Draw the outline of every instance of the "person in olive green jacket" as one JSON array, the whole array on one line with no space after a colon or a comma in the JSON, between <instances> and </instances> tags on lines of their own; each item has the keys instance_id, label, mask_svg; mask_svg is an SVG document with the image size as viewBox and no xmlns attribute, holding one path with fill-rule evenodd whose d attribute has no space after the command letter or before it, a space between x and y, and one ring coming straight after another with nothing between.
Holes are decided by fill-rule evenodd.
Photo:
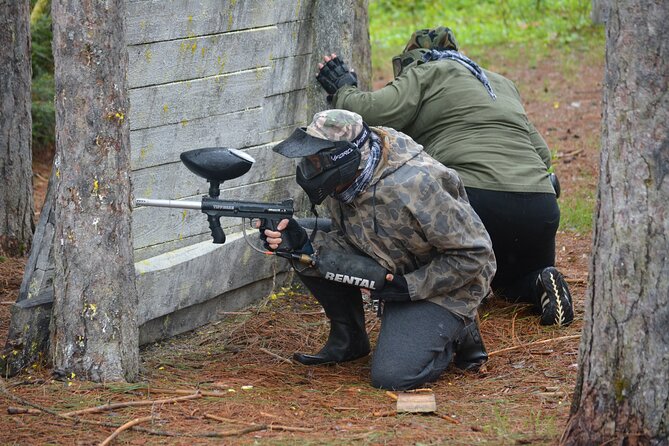
<instances>
[{"instance_id":1,"label":"person in olive green jacket","mask_svg":"<svg viewBox=\"0 0 669 446\"><path fill-rule=\"evenodd\" d=\"M464 183L469 200L483 222L491 237L498 267L492 286L495 294L512 301L530 302L541 316L541 323L545 325L567 325L573 321L573 303L567 284L555 266L555 237L559 223L560 212L558 207L559 183L552 172L550 152L544 140L527 117L518 91L513 82L499 74L481 68L474 62L459 52L455 37L448 27L415 31L401 55L393 58L394 80L375 92L364 92L357 89L357 76L334 54L324 57L317 78L326 91L333 107L357 112L370 125L392 127L410 136L425 148L426 152L446 166L456 170Z\"/></svg>"}]
</instances>

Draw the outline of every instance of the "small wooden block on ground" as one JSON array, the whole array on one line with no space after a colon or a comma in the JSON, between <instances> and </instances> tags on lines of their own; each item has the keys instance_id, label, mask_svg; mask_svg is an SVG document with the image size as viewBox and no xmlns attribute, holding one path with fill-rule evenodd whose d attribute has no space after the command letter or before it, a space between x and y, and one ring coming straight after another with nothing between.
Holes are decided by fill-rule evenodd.
<instances>
[{"instance_id":1,"label":"small wooden block on ground","mask_svg":"<svg viewBox=\"0 0 669 446\"><path fill-rule=\"evenodd\" d=\"M425 413L434 412L437 410L435 396L433 393L419 393L399 392L398 395L396 411L399 413L403 412L416 413Z\"/></svg>"}]
</instances>

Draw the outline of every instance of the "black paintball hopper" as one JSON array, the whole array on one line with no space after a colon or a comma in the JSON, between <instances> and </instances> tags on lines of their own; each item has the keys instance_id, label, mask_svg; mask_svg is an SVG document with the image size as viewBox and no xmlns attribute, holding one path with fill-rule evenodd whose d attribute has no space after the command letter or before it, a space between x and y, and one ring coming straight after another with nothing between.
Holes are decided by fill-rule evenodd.
<instances>
[{"instance_id":1,"label":"black paintball hopper","mask_svg":"<svg viewBox=\"0 0 669 446\"><path fill-rule=\"evenodd\" d=\"M211 147L192 150L181 153L180 159L189 170L199 176L211 181L223 182L230 179L236 178L248 172L255 161L253 157L239 150L220 147Z\"/></svg>"},{"instance_id":2,"label":"black paintball hopper","mask_svg":"<svg viewBox=\"0 0 669 446\"><path fill-rule=\"evenodd\" d=\"M296 128L290 137L285 140L274 147L272 151L289 158L298 158L313 155L323 150L349 144L345 141L335 142L329 140L316 137L309 135L304 128Z\"/></svg>"}]
</instances>

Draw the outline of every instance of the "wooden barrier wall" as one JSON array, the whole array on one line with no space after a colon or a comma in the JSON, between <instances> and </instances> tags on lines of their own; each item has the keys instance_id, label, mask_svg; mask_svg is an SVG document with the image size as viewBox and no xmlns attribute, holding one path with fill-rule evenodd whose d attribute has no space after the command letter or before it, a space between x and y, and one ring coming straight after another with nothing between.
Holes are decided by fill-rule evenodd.
<instances>
[{"instance_id":1,"label":"wooden barrier wall","mask_svg":"<svg viewBox=\"0 0 669 446\"><path fill-rule=\"evenodd\" d=\"M295 163L276 154L270 149L299 126L306 125L313 113L328 107L323 92L314 79L315 68L324 53L335 52L356 65L364 89L368 85L371 69L365 0L127 0L126 32L129 58L131 174L134 196L155 199L197 199L208 192L208 182L187 170L180 162L179 154L190 149L219 146L244 150L257 161L246 175L223 183L220 198L256 201L280 201L292 196L299 216L304 216L309 208L303 194L294 181ZM222 245L212 244L206 217L199 211L144 207L133 210L133 238L139 306L140 345L181 333L221 318L221 312L238 310L267 296L277 287L292 279L287 262L254 252L241 236L241 219L221 219L228 240ZM0 371L10 376L47 354L53 289L53 212L50 186L17 300L13 306L9 334L0 363ZM258 244L257 231L250 229L251 238Z\"/></svg>"}]
</instances>

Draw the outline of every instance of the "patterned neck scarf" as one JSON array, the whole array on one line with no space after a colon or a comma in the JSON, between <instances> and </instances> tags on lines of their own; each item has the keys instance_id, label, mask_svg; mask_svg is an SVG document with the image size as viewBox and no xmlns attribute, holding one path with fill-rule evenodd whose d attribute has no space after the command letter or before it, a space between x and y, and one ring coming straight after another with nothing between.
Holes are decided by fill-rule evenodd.
<instances>
[{"instance_id":1,"label":"patterned neck scarf","mask_svg":"<svg viewBox=\"0 0 669 446\"><path fill-rule=\"evenodd\" d=\"M381 156L381 151L380 138L373 132L371 132L369 144L370 146L370 152L365 167L361 173L347 189L338 194L335 194L335 198L340 201L347 204L353 201L354 198L367 188L370 182L374 172L379 163Z\"/></svg>"},{"instance_id":2,"label":"patterned neck scarf","mask_svg":"<svg viewBox=\"0 0 669 446\"><path fill-rule=\"evenodd\" d=\"M476 63L458 51L450 50L431 50L422 55L425 62L436 60L448 59L456 61L467 68L484 86L493 100L496 100L496 96L485 73L483 71Z\"/></svg>"}]
</instances>

